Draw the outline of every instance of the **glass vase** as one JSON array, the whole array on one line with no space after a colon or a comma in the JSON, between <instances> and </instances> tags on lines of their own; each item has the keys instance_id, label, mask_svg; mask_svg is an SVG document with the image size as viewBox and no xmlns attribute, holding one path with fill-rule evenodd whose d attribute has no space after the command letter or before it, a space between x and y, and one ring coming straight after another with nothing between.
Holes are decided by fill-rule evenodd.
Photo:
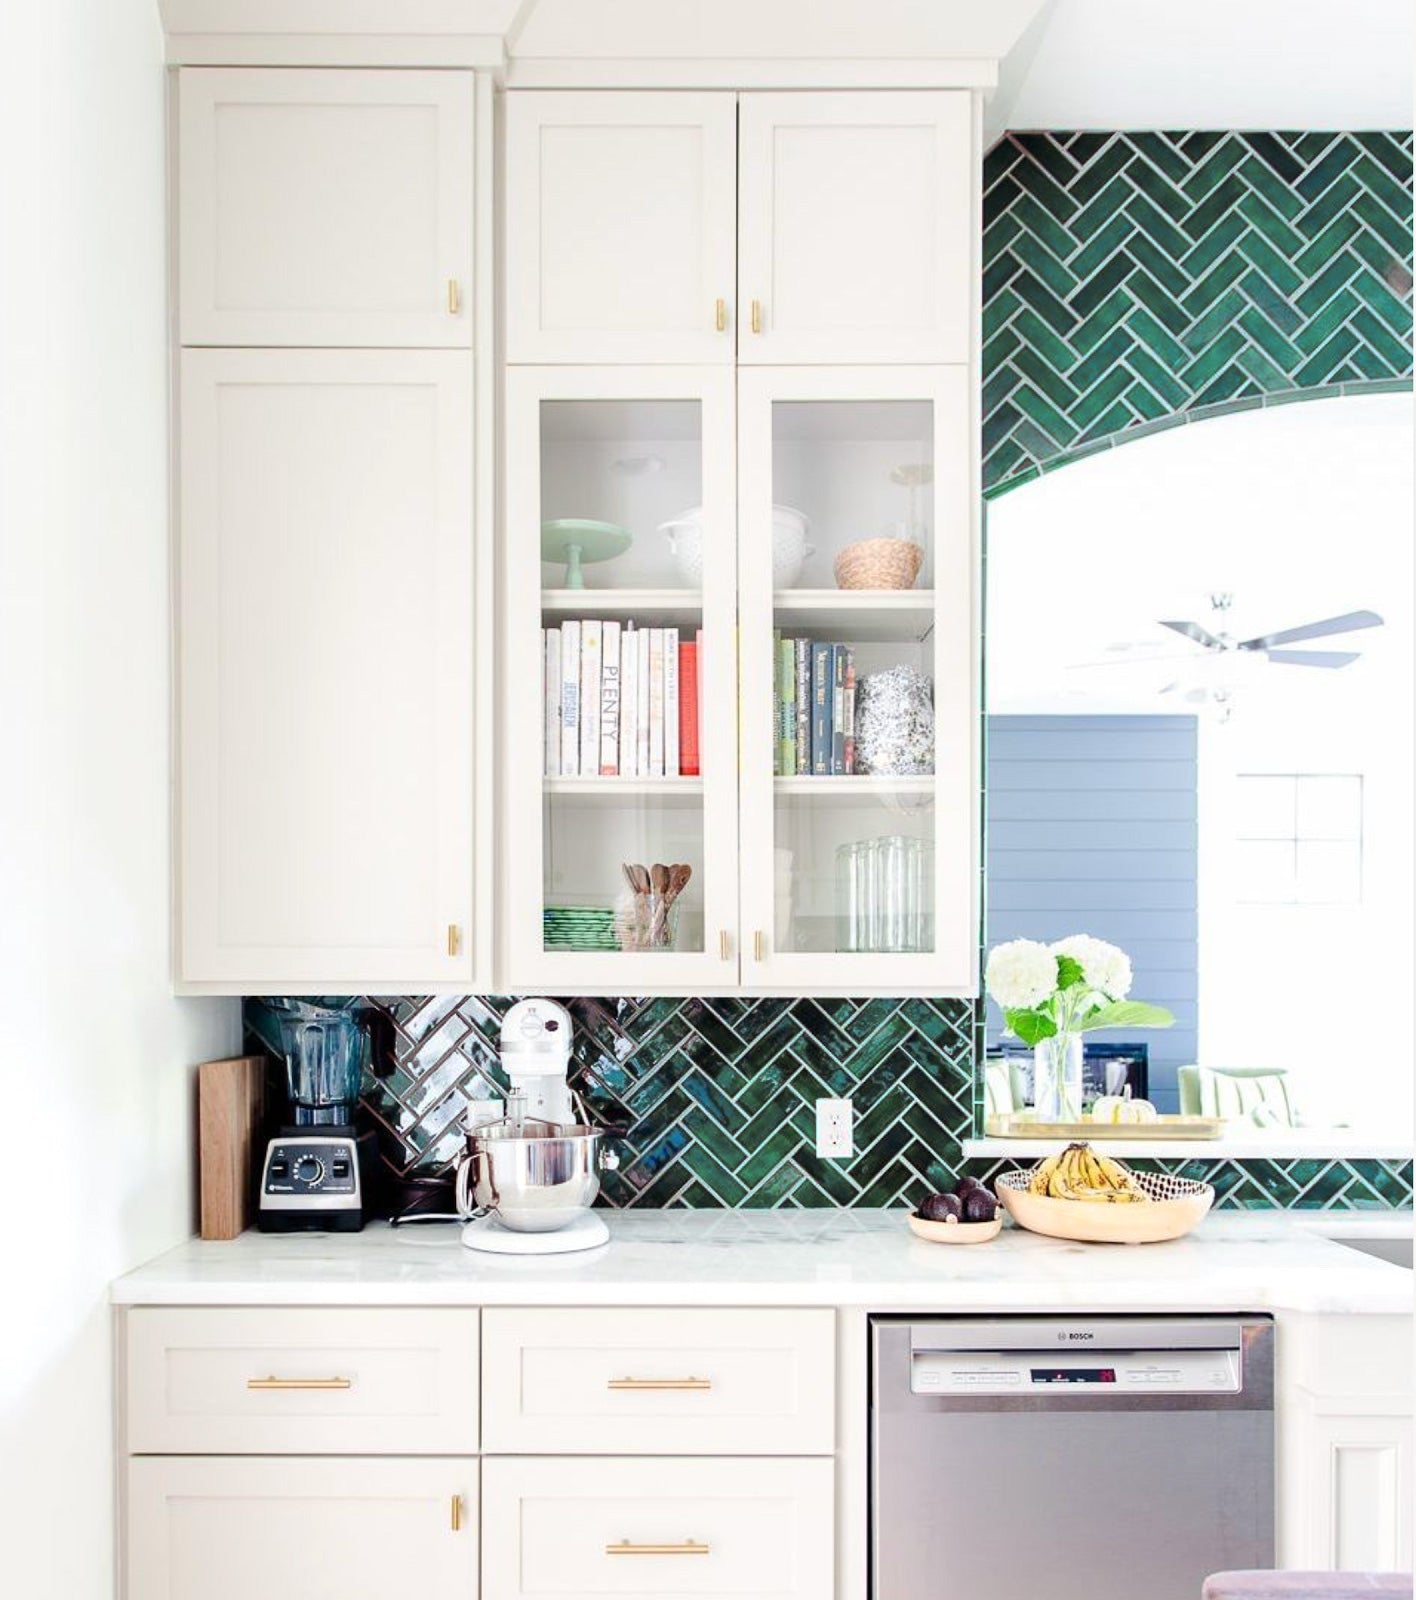
<instances>
[{"instance_id":1,"label":"glass vase","mask_svg":"<svg viewBox=\"0 0 1416 1600\"><path fill-rule=\"evenodd\" d=\"M1080 1121L1082 1112L1083 1042L1080 1034L1063 1032L1041 1041L1034 1048L1034 1109L1038 1121L1051 1123Z\"/></svg>"}]
</instances>

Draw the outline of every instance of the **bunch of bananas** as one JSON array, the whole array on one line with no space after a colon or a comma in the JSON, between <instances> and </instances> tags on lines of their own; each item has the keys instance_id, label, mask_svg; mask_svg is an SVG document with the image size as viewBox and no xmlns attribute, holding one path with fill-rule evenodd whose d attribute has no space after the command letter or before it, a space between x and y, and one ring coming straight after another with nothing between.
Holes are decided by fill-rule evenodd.
<instances>
[{"instance_id":1,"label":"bunch of bananas","mask_svg":"<svg viewBox=\"0 0 1416 1600\"><path fill-rule=\"evenodd\" d=\"M1086 1143L1073 1143L1057 1154L1048 1157L1034 1168L1029 1179L1029 1192L1035 1195L1082 1201L1118 1203L1146 1203L1150 1198L1129 1171L1111 1158L1098 1154Z\"/></svg>"}]
</instances>

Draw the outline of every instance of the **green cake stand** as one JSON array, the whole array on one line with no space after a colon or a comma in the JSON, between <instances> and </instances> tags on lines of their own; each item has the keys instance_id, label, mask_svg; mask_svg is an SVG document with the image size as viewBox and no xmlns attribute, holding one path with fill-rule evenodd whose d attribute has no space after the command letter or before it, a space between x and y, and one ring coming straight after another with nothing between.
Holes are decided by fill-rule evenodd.
<instances>
[{"instance_id":1,"label":"green cake stand","mask_svg":"<svg viewBox=\"0 0 1416 1600\"><path fill-rule=\"evenodd\" d=\"M577 590L585 588L582 565L613 559L629 549L633 538L628 530L617 525L587 519L559 519L543 522L541 532L541 556L544 561L565 562L564 588Z\"/></svg>"}]
</instances>

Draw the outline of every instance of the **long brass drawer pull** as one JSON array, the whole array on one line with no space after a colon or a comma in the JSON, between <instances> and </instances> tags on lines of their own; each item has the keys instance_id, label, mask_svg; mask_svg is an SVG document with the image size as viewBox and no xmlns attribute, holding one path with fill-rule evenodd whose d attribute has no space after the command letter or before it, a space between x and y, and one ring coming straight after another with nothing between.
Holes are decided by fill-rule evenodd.
<instances>
[{"instance_id":1,"label":"long brass drawer pull","mask_svg":"<svg viewBox=\"0 0 1416 1600\"><path fill-rule=\"evenodd\" d=\"M690 1539L679 1543L633 1543L627 1540L605 1546L605 1555L618 1556L622 1555L645 1556L671 1556L710 1555L710 1546Z\"/></svg>"},{"instance_id":2,"label":"long brass drawer pull","mask_svg":"<svg viewBox=\"0 0 1416 1600\"><path fill-rule=\"evenodd\" d=\"M625 1377L608 1381L607 1388L612 1391L709 1391L712 1387L712 1379L692 1377L673 1379L660 1379Z\"/></svg>"},{"instance_id":3,"label":"long brass drawer pull","mask_svg":"<svg viewBox=\"0 0 1416 1600\"><path fill-rule=\"evenodd\" d=\"M451 1531L460 1532L463 1525L463 1498L459 1495L454 1495L451 1499L450 1519Z\"/></svg>"},{"instance_id":4,"label":"long brass drawer pull","mask_svg":"<svg viewBox=\"0 0 1416 1600\"><path fill-rule=\"evenodd\" d=\"M346 1377L312 1378L285 1378L269 1376L264 1378L252 1378L247 1380L247 1388L251 1391L345 1391L352 1388L353 1380Z\"/></svg>"}]
</instances>

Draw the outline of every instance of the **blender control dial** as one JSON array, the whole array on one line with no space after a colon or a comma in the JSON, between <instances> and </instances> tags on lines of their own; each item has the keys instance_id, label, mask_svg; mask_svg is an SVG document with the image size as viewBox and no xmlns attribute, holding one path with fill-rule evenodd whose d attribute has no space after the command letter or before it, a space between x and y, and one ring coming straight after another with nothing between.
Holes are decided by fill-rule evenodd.
<instances>
[{"instance_id":1,"label":"blender control dial","mask_svg":"<svg viewBox=\"0 0 1416 1600\"><path fill-rule=\"evenodd\" d=\"M293 1176L296 1182L309 1187L315 1187L323 1181L326 1171L325 1163L320 1157L307 1153L300 1156L295 1163Z\"/></svg>"}]
</instances>

